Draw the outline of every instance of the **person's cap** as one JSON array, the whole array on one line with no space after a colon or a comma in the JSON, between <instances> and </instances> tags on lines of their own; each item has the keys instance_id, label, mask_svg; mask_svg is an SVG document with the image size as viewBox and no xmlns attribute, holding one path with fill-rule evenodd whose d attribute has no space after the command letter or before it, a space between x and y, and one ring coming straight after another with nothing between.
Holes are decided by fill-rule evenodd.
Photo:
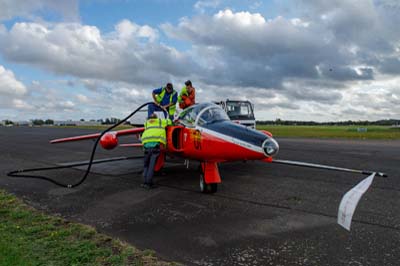
<instances>
[{"instance_id":1,"label":"person's cap","mask_svg":"<svg viewBox=\"0 0 400 266\"><path fill-rule=\"evenodd\" d=\"M192 84L190 80L187 80L185 83L186 86L192 86Z\"/></svg>"},{"instance_id":2,"label":"person's cap","mask_svg":"<svg viewBox=\"0 0 400 266\"><path fill-rule=\"evenodd\" d=\"M172 83L167 83L166 88L169 90L173 90L173 86Z\"/></svg>"}]
</instances>

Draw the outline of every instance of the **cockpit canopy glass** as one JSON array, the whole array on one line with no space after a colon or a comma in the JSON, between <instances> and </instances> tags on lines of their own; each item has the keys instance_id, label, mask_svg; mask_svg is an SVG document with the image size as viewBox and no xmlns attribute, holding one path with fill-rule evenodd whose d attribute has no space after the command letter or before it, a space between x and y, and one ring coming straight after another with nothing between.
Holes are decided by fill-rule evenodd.
<instances>
[{"instance_id":1,"label":"cockpit canopy glass","mask_svg":"<svg viewBox=\"0 0 400 266\"><path fill-rule=\"evenodd\" d=\"M201 126L201 125L213 123L219 121L230 120L225 111L221 109L218 105L211 103L200 103L202 104L197 104L190 107L184 110L179 116L179 121L186 126L190 127L194 127L196 124Z\"/></svg>"}]
</instances>

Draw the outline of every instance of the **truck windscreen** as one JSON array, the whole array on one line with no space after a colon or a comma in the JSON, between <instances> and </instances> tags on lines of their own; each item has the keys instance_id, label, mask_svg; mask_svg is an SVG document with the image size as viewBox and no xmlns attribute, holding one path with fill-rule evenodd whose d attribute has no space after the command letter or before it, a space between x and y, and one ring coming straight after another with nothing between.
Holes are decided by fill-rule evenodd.
<instances>
[{"instance_id":1,"label":"truck windscreen","mask_svg":"<svg viewBox=\"0 0 400 266\"><path fill-rule=\"evenodd\" d=\"M254 115L252 106L251 106L250 102L229 101L228 101L226 104L226 107L227 113L231 120L248 119L254 119Z\"/></svg>"}]
</instances>

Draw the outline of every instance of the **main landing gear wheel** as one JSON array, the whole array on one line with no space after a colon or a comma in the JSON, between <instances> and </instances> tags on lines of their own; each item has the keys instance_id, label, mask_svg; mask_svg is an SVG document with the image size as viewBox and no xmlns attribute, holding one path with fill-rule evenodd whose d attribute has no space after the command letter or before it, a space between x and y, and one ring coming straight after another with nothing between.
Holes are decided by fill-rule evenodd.
<instances>
[{"instance_id":1,"label":"main landing gear wheel","mask_svg":"<svg viewBox=\"0 0 400 266\"><path fill-rule=\"evenodd\" d=\"M217 192L218 183L211 183L209 184L205 183L204 174L202 173L200 173L200 191L203 193L208 194L212 194L216 192Z\"/></svg>"}]
</instances>

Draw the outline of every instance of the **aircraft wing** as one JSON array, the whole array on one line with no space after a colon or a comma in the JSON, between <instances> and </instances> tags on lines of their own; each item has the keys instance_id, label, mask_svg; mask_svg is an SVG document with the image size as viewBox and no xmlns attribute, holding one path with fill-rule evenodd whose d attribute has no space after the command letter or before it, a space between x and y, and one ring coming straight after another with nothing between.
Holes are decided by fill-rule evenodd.
<instances>
[{"instance_id":1,"label":"aircraft wing","mask_svg":"<svg viewBox=\"0 0 400 266\"><path fill-rule=\"evenodd\" d=\"M70 137L57 139L51 140L50 143L53 144L65 142L77 141L90 139L94 139L98 138L101 134L102 133L96 133L92 134L84 135ZM139 127L141 128L123 129L125 130L111 131L106 134L114 134L118 137L119 136L134 134L139 134L143 132L144 131L144 127Z\"/></svg>"}]
</instances>

